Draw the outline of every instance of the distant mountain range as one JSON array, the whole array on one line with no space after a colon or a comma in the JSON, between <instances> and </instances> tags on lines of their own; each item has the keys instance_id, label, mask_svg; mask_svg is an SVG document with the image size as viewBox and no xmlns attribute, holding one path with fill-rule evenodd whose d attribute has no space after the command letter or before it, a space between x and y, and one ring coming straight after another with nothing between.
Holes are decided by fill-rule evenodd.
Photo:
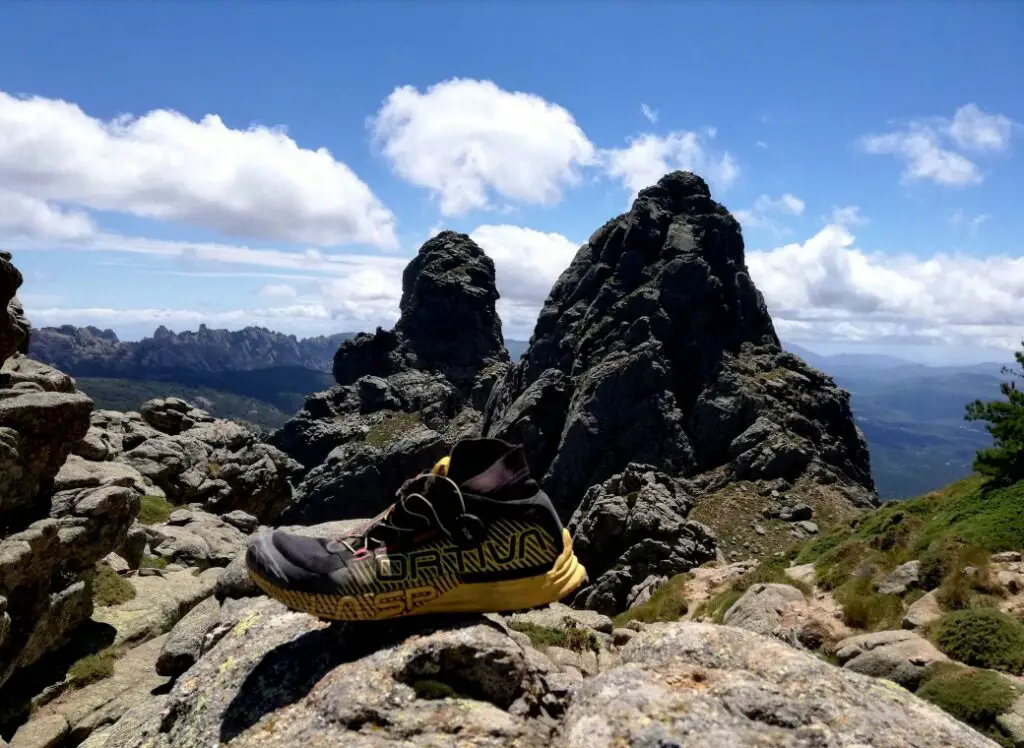
<instances>
[{"instance_id":1,"label":"distant mountain range","mask_svg":"<svg viewBox=\"0 0 1024 748\"><path fill-rule=\"evenodd\" d=\"M300 408L306 396L334 384L330 373L335 352L342 342L355 334L348 332L302 339L255 326L236 331L210 329L203 325L195 332L174 333L161 325L152 336L138 341L121 341L113 331L69 326L34 329L29 355L71 374L99 406L123 410L138 408L146 399L159 395L176 395L199 402L218 416L247 420L274 429ZM851 393L854 414L869 443L876 482L883 498L898 498L921 494L947 484L969 473L976 450L991 443L981 424L963 421L964 405L973 400L999 398L1000 363L961 366L927 366L891 356L863 354L820 355L791 343L785 348L831 376ZM505 340L514 361L527 349L527 341Z\"/></svg>"}]
</instances>

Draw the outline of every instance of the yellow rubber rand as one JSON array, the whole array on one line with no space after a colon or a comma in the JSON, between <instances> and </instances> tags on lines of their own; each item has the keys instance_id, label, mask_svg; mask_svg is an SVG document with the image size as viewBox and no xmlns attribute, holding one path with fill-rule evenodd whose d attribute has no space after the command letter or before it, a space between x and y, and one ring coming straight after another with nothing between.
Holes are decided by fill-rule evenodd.
<instances>
[{"instance_id":1,"label":"yellow rubber rand","mask_svg":"<svg viewBox=\"0 0 1024 748\"><path fill-rule=\"evenodd\" d=\"M281 602L291 609L308 613L324 619L346 621L377 620L426 614L502 612L527 609L558 601L578 589L586 577L586 570L573 553L571 537L566 529L562 531L563 549L547 573L518 579L466 584L457 582L446 589L433 585L412 586L383 592L369 591L353 595L334 595L307 593L281 588L250 569L249 573L255 584L269 596Z\"/></svg>"}]
</instances>

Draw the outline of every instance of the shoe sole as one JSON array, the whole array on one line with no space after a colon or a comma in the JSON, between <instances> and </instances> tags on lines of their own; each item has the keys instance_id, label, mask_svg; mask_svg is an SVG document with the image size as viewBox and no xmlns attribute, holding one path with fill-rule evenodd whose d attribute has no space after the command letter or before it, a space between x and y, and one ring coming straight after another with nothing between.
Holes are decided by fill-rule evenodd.
<instances>
[{"instance_id":1,"label":"shoe sole","mask_svg":"<svg viewBox=\"0 0 1024 748\"><path fill-rule=\"evenodd\" d=\"M248 569L250 578L264 593L293 610L310 614L323 619L341 621L381 620L431 614L507 612L532 608L559 601L579 588L587 576L586 570L573 553L571 537L567 529L562 529L563 550L548 572L536 576L494 582L459 584L439 595L430 597L429 593L433 588L422 588L356 596L316 594L284 589L274 584L252 569ZM388 599L383 608L377 598L384 596Z\"/></svg>"}]
</instances>

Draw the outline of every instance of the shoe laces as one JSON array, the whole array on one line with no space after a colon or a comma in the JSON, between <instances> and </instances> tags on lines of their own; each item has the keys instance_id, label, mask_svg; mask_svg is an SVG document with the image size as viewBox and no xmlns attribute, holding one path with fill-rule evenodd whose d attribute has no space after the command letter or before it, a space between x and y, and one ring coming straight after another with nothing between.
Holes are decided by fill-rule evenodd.
<instances>
[{"instance_id":1,"label":"shoe laces","mask_svg":"<svg viewBox=\"0 0 1024 748\"><path fill-rule=\"evenodd\" d=\"M373 533L379 530L389 530L397 534L416 533L417 528L407 527L394 523L394 515L399 511L408 517L418 517L422 519L424 527L436 526L446 535L451 535L432 502L425 495L437 480L446 481L453 489L458 499L462 514L466 512L465 499L459 486L447 475L450 464L450 457L444 457L436 463L429 473L422 473L409 481L398 491L398 500L387 508L384 512L352 536L340 538L337 541L351 553L369 552L371 542L378 547L386 546L386 542ZM420 481L425 478L424 492L407 490L409 486ZM430 516L410 508L409 503L417 501L425 507ZM361 545L355 546L349 541L362 541Z\"/></svg>"}]
</instances>

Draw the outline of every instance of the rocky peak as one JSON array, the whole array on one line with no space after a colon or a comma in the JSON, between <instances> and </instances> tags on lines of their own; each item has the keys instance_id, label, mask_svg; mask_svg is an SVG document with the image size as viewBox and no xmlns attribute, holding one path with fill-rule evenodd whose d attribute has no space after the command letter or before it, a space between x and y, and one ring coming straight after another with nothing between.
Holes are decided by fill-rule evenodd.
<instances>
[{"instance_id":1,"label":"rocky peak","mask_svg":"<svg viewBox=\"0 0 1024 748\"><path fill-rule=\"evenodd\" d=\"M339 384L348 386L364 375L388 376L407 367L441 374L454 383L467 384L488 364L509 361L496 308L499 295L496 287L494 263L468 235L444 231L426 242L405 269L399 319L392 331L377 330L373 335L363 333L342 345L335 358L334 375Z\"/></svg>"},{"instance_id":2,"label":"rocky peak","mask_svg":"<svg viewBox=\"0 0 1024 748\"><path fill-rule=\"evenodd\" d=\"M22 307L15 294L23 282L22 274L11 262L12 257L9 252L0 251L0 363L16 353L26 351L29 343L29 326L24 317Z\"/></svg>"},{"instance_id":3,"label":"rocky peak","mask_svg":"<svg viewBox=\"0 0 1024 748\"><path fill-rule=\"evenodd\" d=\"M729 467L718 479L796 479L809 471L823 482L853 486L860 502L870 504L871 481L866 444L852 418L848 396L827 377L782 351L769 313L746 268L741 227L725 207L711 199L707 184L695 174L675 171L640 193L629 211L603 225L580 250L554 286L542 310L527 352L494 389L484 417L487 434L528 443L534 467L545 474L544 485L568 518L587 489L636 461L675 476L690 476Z\"/></svg>"}]
</instances>

